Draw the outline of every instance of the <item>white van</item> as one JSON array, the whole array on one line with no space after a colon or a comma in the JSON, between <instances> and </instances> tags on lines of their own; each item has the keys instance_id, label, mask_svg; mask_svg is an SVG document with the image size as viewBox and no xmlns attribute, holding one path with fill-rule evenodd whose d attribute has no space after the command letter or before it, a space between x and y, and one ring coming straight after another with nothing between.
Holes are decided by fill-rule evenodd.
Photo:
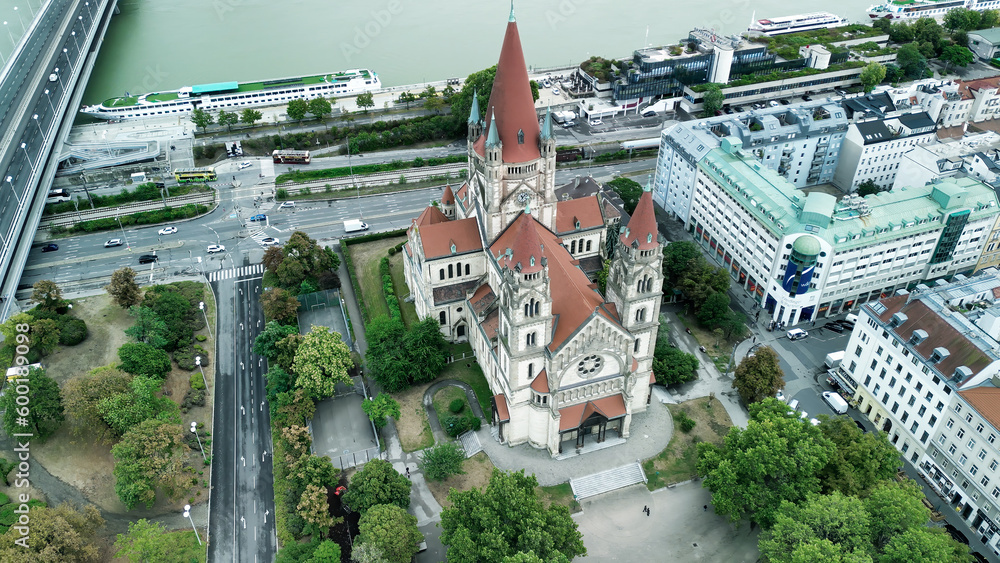
<instances>
[{"instance_id":1,"label":"white van","mask_svg":"<svg viewBox=\"0 0 1000 563\"><path fill-rule=\"evenodd\" d=\"M846 315L845 320L853 323L857 323L859 317L855 314L850 314Z\"/></svg>"},{"instance_id":2,"label":"white van","mask_svg":"<svg viewBox=\"0 0 1000 563\"><path fill-rule=\"evenodd\" d=\"M358 220L345 220L343 223L345 232L349 233L368 230L369 226L365 222Z\"/></svg>"},{"instance_id":3,"label":"white van","mask_svg":"<svg viewBox=\"0 0 1000 563\"><path fill-rule=\"evenodd\" d=\"M848 408L848 404L839 394L832 392L823 392L822 396L825 402L838 414L846 414Z\"/></svg>"},{"instance_id":4,"label":"white van","mask_svg":"<svg viewBox=\"0 0 1000 563\"><path fill-rule=\"evenodd\" d=\"M801 329L795 328L787 332L787 337L790 341L794 341L808 337L808 332Z\"/></svg>"}]
</instances>

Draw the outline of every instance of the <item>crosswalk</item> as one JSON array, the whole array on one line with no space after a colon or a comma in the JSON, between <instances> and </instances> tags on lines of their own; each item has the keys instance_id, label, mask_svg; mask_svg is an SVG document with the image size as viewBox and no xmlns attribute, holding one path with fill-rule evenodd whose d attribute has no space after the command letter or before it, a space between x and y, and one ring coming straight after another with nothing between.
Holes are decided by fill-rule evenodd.
<instances>
[{"instance_id":1,"label":"crosswalk","mask_svg":"<svg viewBox=\"0 0 1000 563\"><path fill-rule=\"evenodd\" d=\"M265 269L263 264L253 264L255 265L246 266L224 270L215 271L209 273L209 282L228 280L234 278L243 278L263 275Z\"/></svg>"}]
</instances>

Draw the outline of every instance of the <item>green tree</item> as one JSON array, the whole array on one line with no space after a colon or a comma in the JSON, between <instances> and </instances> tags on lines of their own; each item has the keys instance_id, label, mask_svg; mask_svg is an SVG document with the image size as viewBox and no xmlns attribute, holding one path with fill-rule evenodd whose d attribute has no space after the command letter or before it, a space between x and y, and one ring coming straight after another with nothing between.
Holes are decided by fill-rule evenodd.
<instances>
[{"instance_id":1,"label":"green tree","mask_svg":"<svg viewBox=\"0 0 1000 563\"><path fill-rule=\"evenodd\" d=\"M889 33L890 39L893 43L902 44L912 42L915 36L912 27L907 22L898 22L890 25Z\"/></svg>"},{"instance_id":2,"label":"green tree","mask_svg":"<svg viewBox=\"0 0 1000 563\"><path fill-rule=\"evenodd\" d=\"M424 450L420 461L419 466L425 478L431 481L442 481L452 475L463 474L463 463L465 459L464 451L454 442L445 442Z\"/></svg>"},{"instance_id":3,"label":"green tree","mask_svg":"<svg viewBox=\"0 0 1000 563\"><path fill-rule=\"evenodd\" d=\"M879 193L880 189L878 185L872 179L868 179L859 183L856 193L862 197Z\"/></svg>"},{"instance_id":4,"label":"green tree","mask_svg":"<svg viewBox=\"0 0 1000 563\"><path fill-rule=\"evenodd\" d=\"M988 29L996 27L1000 24L1000 13L996 10L985 10L980 13L980 20L979 29Z\"/></svg>"},{"instance_id":5,"label":"green tree","mask_svg":"<svg viewBox=\"0 0 1000 563\"><path fill-rule=\"evenodd\" d=\"M572 559L587 553L580 533L566 506L552 503L547 509L537 496L537 480L533 475L526 476L523 470L516 472L503 472L495 468L485 490L475 489L464 491L452 489L447 498L453 505L441 512L441 542L448 547L446 560L458 563L499 563L506 557L522 552L532 552L543 560Z\"/></svg>"},{"instance_id":6,"label":"green tree","mask_svg":"<svg viewBox=\"0 0 1000 563\"><path fill-rule=\"evenodd\" d=\"M26 373L7 385L4 395L0 396L0 403L3 409L3 427L8 436L12 436L16 433L31 433L38 437L40 442L45 442L61 425L64 420L64 409L58 383L48 376L43 368L26 368ZM17 401L19 399L31 399L27 405ZM21 394L21 390L27 391Z\"/></svg>"},{"instance_id":7,"label":"green tree","mask_svg":"<svg viewBox=\"0 0 1000 563\"><path fill-rule=\"evenodd\" d=\"M891 25L891 21L887 19L881 18L873 21L871 26L875 29L880 31L884 33L889 33Z\"/></svg>"},{"instance_id":8,"label":"green tree","mask_svg":"<svg viewBox=\"0 0 1000 563\"><path fill-rule=\"evenodd\" d=\"M113 272L110 284L104 288L118 306L126 309L139 304L142 299L142 292L135 280L136 272L132 269L128 267L124 267Z\"/></svg>"},{"instance_id":9,"label":"green tree","mask_svg":"<svg viewBox=\"0 0 1000 563\"><path fill-rule=\"evenodd\" d=\"M326 327L313 325L296 350L292 371L297 375L295 387L305 390L310 397L316 400L332 396L336 383L351 384L351 379L347 372L354 366L349 351L340 334Z\"/></svg>"},{"instance_id":10,"label":"green tree","mask_svg":"<svg viewBox=\"0 0 1000 563\"><path fill-rule=\"evenodd\" d=\"M32 499L29 503L29 510L24 516L30 520L30 536L23 536L16 530L10 529L0 536L0 561L15 563L55 562L94 563L104 561L100 536L105 523L98 510L91 504L78 509L67 503L63 503L54 508L36 504L38 500ZM19 505L13 504L6 510L12 510ZM27 540L26 545L14 542Z\"/></svg>"},{"instance_id":11,"label":"green tree","mask_svg":"<svg viewBox=\"0 0 1000 563\"><path fill-rule=\"evenodd\" d=\"M633 214L643 192L643 186L639 183L624 177L618 177L605 184L611 187L613 191L619 195L623 201L625 210L629 215Z\"/></svg>"},{"instance_id":12,"label":"green tree","mask_svg":"<svg viewBox=\"0 0 1000 563\"><path fill-rule=\"evenodd\" d=\"M376 505L387 504L392 504L404 509L408 508L410 504L410 494L412 483L408 478L395 470L390 462L380 459L375 459L364 465L361 470L354 474L351 478L347 493L343 496L343 502L354 510L364 515L369 509Z\"/></svg>"},{"instance_id":13,"label":"green tree","mask_svg":"<svg viewBox=\"0 0 1000 563\"><path fill-rule=\"evenodd\" d=\"M976 28L970 27L969 15L971 11L963 8L954 8L946 13L943 18L944 27L950 31L961 30L970 30Z\"/></svg>"},{"instance_id":14,"label":"green tree","mask_svg":"<svg viewBox=\"0 0 1000 563\"><path fill-rule=\"evenodd\" d=\"M313 114L317 119L322 120L328 115L332 114L332 107L330 101L327 99L320 96L309 101L308 106L309 113Z\"/></svg>"},{"instance_id":15,"label":"green tree","mask_svg":"<svg viewBox=\"0 0 1000 563\"><path fill-rule=\"evenodd\" d=\"M293 367L296 353L304 338L301 334L296 333L290 335L276 343L275 348L276 352L274 360L276 364L286 371L293 371Z\"/></svg>"},{"instance_id":16,"label":"green tree","mask_svg":"<svg viewBox=\"0 0 1000 563\"><path fill-rule=\"evenodd\" d=\"M61 331L58 323L51 319L42 318L31 321L30 340L30 347L31 351L39 353L43 356L47 355L58 345Z\"/></svg>"},{"instance_id":17,"label":"green tree","mask_svg":"<svg viewBox=\"0 0 1000 563\"><path fill-rule=\"evenodd\" d=\"M240 115L240 121L245 124L253 126L262 119L262 113L256 109L250 108L244 108Z\"/></svg>"},{"instance_id":18,"label":"green tree","mask_svg":"<svg viewBox=\"0 0 1000 563\"><path fill-rule=\"evenodd\" d=\"M214 123L215 119L212 115L200 108L196 108L192 111L191 118L192 122L198 127L202 128L203 132L208 130L206 128Z\"/></svg>"},{"instance_id":19,"label":"green tree","mask_svg":"<svg viewBox=\"0 0 1000 563\"><path fill-rule=\"evenodd\" d=\"M680 283L680 288L688 300L690 306L696 314L706 302L711 295L719 293L726 294L729 288L730 277L725 269L711 266L702 258L697 267L687 271Z\"/></svg>"},{"instance_id":20,"label":"green tree","mask_svg":"<svg viewBox=\"0 0 1000 563\"><path fill-rule=\"evenodd\" d=\"M389 417L398 420L401 416L399 403L388 394L380 393L373 399L364 399L362 403L363 410L379 430L386 425Z\"/></svg>"},{"instance_id":21,"label":"green tree","mask_svg":"<svg viewBox=\"0 0 1000 563\"><path fill-rule=\"evenodd\" d=\"M116 480L115 491L121 501L130 510L142 502L150 509L156 498L156 488L159 486L172 491L183 467L186 447L181 440L182 430L179 425L156 419L148 419L131 428L111 450L116 462L113 473Z\"/></svg>"},{"instance_id":22,"label":"green tree","mask_svg":"<svg viewBox=\"0 0 1000 563\"><path fill-rule=\"evenodd\" d=\"M266 318L271 322L277 322L283 324L290 324L296 322L299 303L297 299L290 293L286 290L281 288L268 288L263 293L260 298L262 309Z\"/></svg>"},{"instance_id":23,"label":"green tree","mask_svg":"<svg viewBox=\"0 0 1000 563\"><path fill-rule=\"evenodd\" d=\"M275 361L277 354L277 343L287 337L298 333L298 327L294 325L285 325L281 324L276 321L270 321L265 324L264 330L255 338L253 352L266 358L270 361Z\"/></svg>"},{"instance_id":24,"label":"green tree","mask_svg":"<svg viewBox=\"0 0 1000 563\"><path fill-rule=\"evenodd\" d=\"M353 547L351 553L351 561L357 563L385 563L386 559L379 548L376 545L362 542L357 542Z\"/></svg>"},{"instance_id":25,"label":"green tree","mask_svg":"<svg viewBox=\"0 0 1000 563\"><path fill-rule=\"evenodd\" d=\"M294 231L284 246L280 262L274 270L279 282L279 286L289 290L300 288L303 280L309 280L314 283L319 275L339 267L339 257L330 249L322 246L302 231ZM268 259L274 261L277 255L273 255Z\"/></svg>"},{"instance_id":26,"label":"green tree","mask_svg":"<svg viewBox=\"0 0 1000 563\"><path fill-rule=\"evenodd\" d=\"M846 495L866 496L869 490L880 482L892 479L901 463L899 452L882 433L862 433L849 417L825 418L819 426L821 433L836 446L836 450L820 473L820 477L823 484L824 492L838 491Z\"/></svg>"},{"instance_id":27,"label":"green tree","mask_svg":"<svg viewBox=\"0 0 1000 563\"><path fill-rule=\"evenodd\" d=\"M437 97L437 93L436 88L432 85L428 85L421 93L419 96L420 98L427 99Z\"/></svg>"},{"instance_id":28,"label":"green tree","mask_svg":"<svg viewBox=\"0 0 1000 563\"><path fill-rule=\"evenodd\" d=\"M286 112L289 119L299 121L303 119L308 112L308 104L304 99L298 98L289 101L287 105Z\"/></svg>"},{"instance_id":29,"label":"green tree","mask_svg":"<svg viewBox=\"0 0 1000 563\"><path fill-rule=\"evenodd\" d=\"M445 105L444 101L439 97L435 97L426 98L423 105L426 110L436 113L440 112L440 111Z\"/></svg>"},{"instance_id":30,"label":"green tree","mask_svg":"<svg viewBox=\"0 0 1000 563\"><path fill-rule=\"evenodd\" d=\"M790 414L786 405L772 398L759 403L749 404L750 419L746 428L732 427L726 436L722 446L704 442L698 444L697 472L704 478L703 486L712 491L712 501L717 513L728 516L734 523L746 518L768 529L776 520L783 500L796 503L821 490L819 471L826 465L835 447L815 426L803 423L798 417Z\"/></svg>"},{"instance_id":31,"label":"green tree","mask_svg":"<svg viewBox=\"0 0 1000 563\"><path fill-rule=\"evenodd\" d=\"M111 365L95 368L85 374L74 377L65 383L61 393L65 414L69 421L74 435L79 437L85 435L99 442L107 443L117 438L117 434L104 420L100 406L100 401L118 394L130 392L133 376Z\"/></svg>"},{"instance_id":32,"label":"green tree","mask_svg":"<svg viewBox=\"0 0 1000 563\"><path fill-rule=\"evenodd\" d=\"M118 355L121 362L120 369L135 375L144 375L160 379L164 378L171 368L170 358L165 351L146 343L137 342L135 343L125 343L118 351Z\"/></svg>"},{"instance_id":33,"label":"green tree","mask_svg":"<svg viewBox=\"0 0 1000 563\"><path fill-rule=\"evenodd\" d=\"M442 91L442 98L446 104L450 104L452 97L458 92L453 86L449 84ZM535 97L536 102L537 100L537 83L533 89Z\"/></svg>"},{"instance_id":34,"label":"green tree","mask_svg":"<svg viewBox=\"0 0 1000 563\"><path fill-rule=\"evenodd\" d=\"M658 384L666 386L688 382L697 378L697 371L699 364L697 357L669 345L669 338L662 329L656 343L652 368Z\"/></svg>"},{"instance_id":35,"label":"green tree","mask_svg":"<svg viewBox=\"0 0 1000 563\"><path fill-rule=\"evenodd\" d=\"M462 123L469 117L472 103L473 93L477 91L481 118L485 117L485 108L489 108L489 101L496 72L496 65L489 68L470 74L463 83L462 88L451 100L452 115L460 119Z\"/></svg>"},{"instance_id":36,"label":"green tree","mask_svg":"<svg viewBox=\"0 0 1000 563\"><path fill-rule=\"evenodd\" d=\"M897 64L908 79L918 79L923 77L927 68L927 60L921 52L917 43L913 42L901 46L897 52Z\"/></svg>"},{"instance_id":37,"label":"green tree","mask_svg":"<svg viewBox=\"0 0 1000 563\"><path fill-rule=\"evenodd\" d=\"M398 506L390 504L380 504L372 507L361 516L359 523L359 535L361 542L376 545L387 563L409 563L417 553L418 547L423 538L417 527L417 519Z\"/></svg>"},{"instance_id":38,"label":"green tree","mask_svg":"<svg viewBox=\"0 0 1000 563\"><path fill-rule=\"evenodd\" d=\"M864 68L859 76L863 88L866 93L870 92L885 79L886 74L886 70L885 66L877 62L871 62Z\"/></svg>"},{"instance_id":39,"label":"green tree","mask_svg":"<svg viewBox=\"0 0 1000 563\"><path fill-rule=\"evenodd\" d=\"M730 299L727 293L717 292L709 294L697 313L697 318L702 325L707 328L712 329L719 327L727 320L730 314Z\"/></svg>"},{"instance_id":40,"label":"green tree","mask_svg":"<svg viewBox=\"0 0 1000 563\"><path fill-rule=\"evenodd\" d=\"M597 282L599 291L602 295L606 295L607 280L610 272L610 268L611 260L605 259L603 262L602 269L598 272L597 277Z\"/></svg>"},{"instance_id":41,"label":"green tree","mask_svg":"<svg viewBox=\"0 0 1000 563\"><path fill-rule=\"evenodd\" d=\"M157 348L163 348L167 343L167 327L165 322L149 307L132 305L129 310L129 314L136 320L133 325L125 330L125 334L129 336L137 342L141 343L145 343Z\"/></svg>"},{"instance_id":42,"label":"green tree","mask_svg":"<svg viewBox=\"0 0 1000 563\"><path fill-rule=\"evenodd\" d=\"M410 109L410 104L417 100L417 96L408 91L401 93L398 99L398 103L402 103L405 104L406 109Z\"/></svg>"},{"instance_id":43,"label":"green tree","mask_svg":"<svg viewBox=\"0 0 1000 563\"><path fill-rule=\"evenodd\" d=\"M835 560L847 557L870 556L871 546L868 534L870 524L869 517L861 500L856 497L843 495L836 491L829 495L811 494L799 505L784 500L776 514L774 525L762 532L758 544L763 559L773 563L791 563L799 559L796 552L801 545L828 541L835 546L839 556Z\"/></svg>"},{"instance_id":44,"label":"green tree","mask_svg":"<svg viewBox=\"0 0 1000 563\"><path fill-rule=\"evenodd\" d=\"M533 101L538 101L540 94L540 89L538 83L534 80L530 80L529 83L533 99Z\"/></svg>"},{"instance_id":45,"label":"green tree","mask_svg":"<svg viewBox=\"0 0 1000 563\"><path fill-rule=\"evenodd\" d=\"M307 563L340 563L341 559L341 550L339 545L333 541L328 539L320 542L310 558L304 561Z\"/></svg>"},{"instance_id":46,"label":"green tree","mask_svg":"<svg viewBox=\"0 0 1000 563\"><path fill-rule=\"evenodd\" d=\"M704 259L699 248L695 243L688 241L679 241L667 244L663 250L662 272L664 277L664 288L678 288L688 271L695 269L700 269Z\"/></svg>"},{"instance_id":47,"label":"green tree","mask_svg":"<svg viewBox=\"0 0 1000 563\"><path fill-rule=\"evenodd\" d=\"M880 483L872 489L869 495L864 500L866 510L871 518L870 538L876 549L881 550L895 537L910 529L921 527L927 522L931 512L923 505L924 495L920 487L914 482L909 480L898 482L893 480Z\"/></svg>"},{"instance_id":48,"label":"green tree","mask_svg":"<svg viewBox=\"0 0 1000 563\"><path fill-rule=\"evenodd\" d=\"M721 110L725 100L725 97L719 85L714 83L709 84L703 95L703 106L702 117L711 117L715 115Z\"/></svg>"},{"instance_id":49,"label":"green tree","mask_svg":"<svg viewBox=\"0 0 1000 563\"><path fill-rule=\"evenodd\" d=\"M757 348L755 355L744 358L736 368L732 385L737 391L744 402L748 405L759 402L768 397L774 397L778 390L784 387L784 374L779 364L777 355L771 347L763 346Z\"/></svg>"},{"instance_id":50,"label":"green tree","mask_svg":"<svg viewBox=\"0 0 1000 563\"><path fill-rule=\"evenodd\" d=\"M946 63L945 68L946 73L948 68L952 64L963 68L974 62L975 56L969 48L959 45L951 45L944 48L939 58Z\"/></svg>"},{"instance_id":51,"label":"green tree","mask_svg":"<svg viewBox=\"0 0 1000 563\"><path fill-rule=\"evenodd\" d=\"M969 555L969 545L956 542L943 528L921 528L913 527L894 537L886 547L880 561L884 563L928 563L951 562L969 562L973 560Z\"/></svg>"},{"instance_id":52,"label":"green tree","mask_svg":"<svg viewBox=\"0 0 1000 563\"><path fill-rule=\"evenodd\" d=\"M227 130L231 132L231 127L239 122L239 115L234 112L228 112L221 109L216 119L217 123L221 126L226 126Z\"/></svg>"},{"instance_id":53,"label":"green tree","mask_svg":"<svg viewBox=\"0 0 1000 563\"><path fill-rule=\"evenodd\" d=\"M410 383L417 383L429 382L438 376L447 364L448 345L440 331L439 325L433 318L426 318L410 326L402 340L402 345L409 367Z\"/></svg>"},{"instance_id":54,"label":"green tree","mask_svg":"<svg viewBox=\"0 0 1000 563\"><path fill-rule=\"evenodd\" d=\"M370 92L365 92L356 96L356 105L363 110L366 115L369 109L374 107L375 105L373 98L373 94Z\"/></svg>"},{"instance_id":55,"label":"green tree","mask_svg":"<svg viewBox=\"0 0 1000 563\"><path fill-rule=\"evenodd\" d=\"M168 543L166 538L167 530L163 524L153 521L149 521L143 518L135 522L129 522L127 534L118 534L114 547L116 551L115 557L127 559L131 563L142 563L168 560Z\"/></svg>"},{"instance_id":56,"label":"green tree","mask_svg":"<svg viewBox=\"0 0 1000 563\"><path fill-rule=\"evenodd\" d=\"M55 282L48 280L41 280L34 283L30 301L38 304L43 309L53 311L62 305L63 301L61 291Z\"/></svg>"},{"instance_id":57,"label":"green tree","mask_svg":"<svg viewBox=\"0 0 1000 563\"><path fill-rule=\"evenodd\" d=\"M391 393L398 392L406 388L410 383L410 371L412 367L408 362L402 343L406 330L401 320L384 315L380 315L368 323L366 327L366 337L368 341L368 348L365 353L367 370L382 387L386 391Z\"/></svg>"},{"instance_id":58,"label":"green tree","mask_svg":"<svg viewBox=\"0 0 1000 563\"><path fill-rule=\"evenodd\" d=\"M117 435L121 436L144 421L158 417L166 419L172 419L179 415L179 407L167 397L158 397L157 393L162 389L162 382L150 377L142 375L136 375L129 383L128 391L111 395L100 400L98 404L98 410L102 418Z\"/></svg>"},{"instance_id":59,"label":"green tree","mask_svg":"<svg viewBox=\"0 0 1000 563\"><path fill-rule=\"evenodd\" d=\"M268 371L265 374L267 394L269 402L275 403L279 394L293 390L295 378L279 365L275 364L270 366Z\"/></svg>"},{"instance_id":60,"label":"green tree","mask_svg":"<svg viewBox=\"0 0 1000 563\"><path fill-rule=\"evenodd\" d=\"M334 519L330 512L327 489L310 483L305 488L296 507L297 513L306 523L306 531L321 537L328 535L329 531L340 519Z\"/></svg>"},{"instance_id":61,"label":"green tree","mask_svg":"<svg viewBox=\"0 0 1000 563\"><path fill-rule=\"evenodd\" d=\"M193 302L190 297L186 296L176 287L160 285L152 287L146 294L144 300L144 306L151 308L162 321L166 324L167 330L164 336L167 342L164 346L164 350L171 351L179 347L185 346L191 342L194 330L203 326L203 316L197 308L198 299Z\"/></svg>"}]
</instances>

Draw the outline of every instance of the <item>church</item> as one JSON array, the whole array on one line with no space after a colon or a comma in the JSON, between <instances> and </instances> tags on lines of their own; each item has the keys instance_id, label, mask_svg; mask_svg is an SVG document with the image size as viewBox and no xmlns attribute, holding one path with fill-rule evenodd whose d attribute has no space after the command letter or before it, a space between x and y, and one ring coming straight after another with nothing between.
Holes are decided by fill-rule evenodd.
<instances>
[{"instance_id":1,"label":"church","mask_svg":"<svg viewBox=\"0 0 1000 563\"><path fill-rule=\"evenodd\" d=\"M468 120L468 179L456 192L447 186L439 204L427 207L409 227L404 252L404 274L420 318L435 317L448 341L469 342L491 388L493 433L502 443L546 448L552 457L611 439L627 439L633 415L647 410L653 378L652 365L662 285L662 240L658 234L651 193L646 190L626 227L618 227L598 194L566 200L555 196L556 148L550 112L540 121L536 112L513 9L506 28L492 91L482 104L476 92ZM603 295L594 280L609 255L611 262Z\"/></svg>"}]
</instances>

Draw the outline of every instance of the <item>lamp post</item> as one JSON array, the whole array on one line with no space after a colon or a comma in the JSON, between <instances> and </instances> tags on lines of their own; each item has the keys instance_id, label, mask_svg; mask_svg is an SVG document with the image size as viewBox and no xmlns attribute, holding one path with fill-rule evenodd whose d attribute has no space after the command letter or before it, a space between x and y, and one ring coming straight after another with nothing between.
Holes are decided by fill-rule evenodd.
<instances>
[{"instance_id":1,"label":"lamp post","mask_svg":"<svg viewBox=\"0 0 1000 563\"><path fill-rule=\"evenodd\" d=\"M120 218L118 212L120 212L120 208L117 208L116 211L115 218L119 226L125 240L127 249L130 251L131 250L129 240L128 242L127 236L120 221Z\"/></svg>"},{"instance_id":2,"label":"lamp post","mask_svg":"<svg viewBox=\"0 0 1000 563\"><path fill-rule=\"evenodd\" d=\"M205 307L205 303L203 302L199 302L199 308L202 312L204 316L206 324L206 326L210 333L210 337L211 335L214 339L214 336L212 333L210 325L208 321L207 313Z\"/></svg>"},{"instance_id":3,"label":"lamp post","mask_svg":"<svg viewBox=\"0 0 1000 563\"><path fill-rule=\"evenodd\" d=\"M27 151L26 147L26 143L22 142L20 146L24 152L25 155L33 174L36 174L35 165L32 161Z\"/></svg>"},{"instance_id":4,"label":"lamp post","mask_svg":"<svg viewBox=\"0 0 1000 563\"><path fill-rule=\"evenodd\" d=\"M39 115L34 113L32 117L38 128L43 139L45 138L45 134L40 124L39 119Z\"/></svg>"},{"instance_id":5,"label":"lamp post","mask_svg":"<svg viewBox=\"0 0 1000 563\"><path fill-rule=\"evenodd\" d=\"M193 530L195 533L200 547L202 544L199 533L198 532L191 516L190 509L191 509L190 505L185 505L184 508L183 516L187 517L191 523Z\"/></svg>"},{"instance_id":6,"label":"lamp post","mask_svg":"<svg viewBox=\"0 0 1000 563\"><path fill-rule=\"evenodd\" d=\"M199 445L199 447L203 455L203 460L207 461L207 457L200 441L200 438L197 431L197 423L192 421L190 424L190 431L195 435ZM190 508L185 508L188 509Z\"/></svg>"},{"instance_id":7,"label":"lamp post","mask_svg":"<svg viewBox=\"0 0 1000 563\"><path fill-rule=\"evenodd\" d=\"M16 46L16 42L14 40L7 21L3 21L3 26L7 29L12 45L12 47Z\"/></svg>"},{"instance_id":8,"label":"lamp post","mask_svg":"<svg viewBox=\"0 0 1000 563\"><path fill-rule=\"evenodd\" d=\"M77 47L78 47L78 53L82 53L82 49L81 48L78 40L76 37L76 32L72 30L71 34Z\"/></svg>"},{"instance_id":9,"label":"lamp post","mask_svg":"<svg viewBox=\"0 0 1000 563\"><path fill-rule=\"evenodd\" d=\"M53 72L57 77L63 92L65 92L65 86L61 79L61 75L59 67L55 67ZM67 60L69 61L67 50L63 48L63 53L67 55Z\"/></svg>"},{"instance_id":10,"label":"lamp post","mask_svg":"<svg viewBox=\"0 0 1000 563\"><path fill-rule=\"evenodd\" d=\"M56 113L54 109L54 106L51 101L50 91L47 89L45 89L44 92L47 97L50 108L52 111L54 117Z\"/></svg>"},{"instance_id":11,"label":"lamp post","mask_svg":"<svg viewBox=\"0 0 1000 563\"><path fill-rule=\"evenodd\" d=\"M23 206L23 203L20 197L19 197L15 188L12 181L12 176L8 175L5 180L10 185L11 189L15 196L19 204L19 206Z\"/></svg>"},{"instance_id":12,"label":"lamp post","mask_svg":"<svg viewBox=\"0 0 1000 563\"><path fill-rule=\"evenodd\" d=\"M200 356L196 356L195 361L196 365L199 369L203 378L203 381L207 392L208 388L207 379L204 372Z\"/></svg>"},{"instance_id":13,"label":"lamp post","mask_svg":"<svg viewBox=\"0 0 1000 563\"><path fill-rule=\"evenodd\" d=\"M92 22L94 21L94 19L92 11L89 6L89 1L87 2L85 2L85 7L86 6Z\"/></svg>"},{"instance_id":14,"label":"lamp post","mask_svg":"<svg viewBox=\"0 0 1000 563\"><path fill-rule=\"evenodd\" d=\"M24 33L26 29L23 22L23 19L18 11L18 7L16 6L15 5L13 9L18 16L20 22L22 26L22 33Z\"/></svg>"}]
</instances>

